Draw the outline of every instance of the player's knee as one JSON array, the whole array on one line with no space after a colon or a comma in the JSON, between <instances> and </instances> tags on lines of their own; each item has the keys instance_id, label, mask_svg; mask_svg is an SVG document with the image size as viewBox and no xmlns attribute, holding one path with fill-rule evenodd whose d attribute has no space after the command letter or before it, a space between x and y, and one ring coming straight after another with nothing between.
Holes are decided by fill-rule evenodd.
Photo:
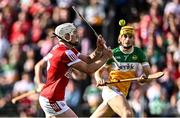
<instances>
[{"instance_id":1,"label":"player's knee","mask_svg":"<svg viewBox=\"0 0 180 118\"><path fill-rule=\"evenodd\" d=\"M125 110L127 111L123 112L123 116L126 117L133 117L134 115L132 111L130 110Z\"/></svg>"}]
</instances>

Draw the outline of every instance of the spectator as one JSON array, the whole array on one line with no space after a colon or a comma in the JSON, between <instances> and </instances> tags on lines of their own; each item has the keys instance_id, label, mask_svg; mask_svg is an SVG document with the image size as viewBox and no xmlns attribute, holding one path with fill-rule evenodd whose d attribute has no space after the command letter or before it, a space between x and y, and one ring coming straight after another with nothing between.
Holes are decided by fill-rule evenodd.
<instances>
[{"instance_id":1,"label":"spectator","mask_svg":"<svg viewBox=\"0 0 180 118\"><path fill-rule=\"evenodd\" d=\"M1 49L0 54L0 60L6 55L7 55L10 48L10 45L5 35L5 31L3 30L5 30L3 26L1 24L0 29L0 51Z\"/></svg>"}]
</instances>

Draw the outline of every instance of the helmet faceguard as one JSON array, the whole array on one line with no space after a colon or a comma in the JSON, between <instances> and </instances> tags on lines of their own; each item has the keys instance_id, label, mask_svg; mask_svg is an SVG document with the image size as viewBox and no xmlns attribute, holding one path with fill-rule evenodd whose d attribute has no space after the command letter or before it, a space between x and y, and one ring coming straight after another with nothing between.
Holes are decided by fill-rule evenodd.
<instances>
[{"instance_id":1,"label":"helmet faceguard","mask_svg":"<svg viewBox=\"0 0 180 118\"><path fill-rule=\"evenodd\" d=\"M73 23L65 23L60 25L55 28L55 32L53 33L59 40L60 42L62 40L72 45L73 45L75 44L71 43L71 37L69 40L65 38L66 33L67 34L70 34L70 36L74 34L73 33L76 29L76 28Z\"/></svg>"}]
</instances>

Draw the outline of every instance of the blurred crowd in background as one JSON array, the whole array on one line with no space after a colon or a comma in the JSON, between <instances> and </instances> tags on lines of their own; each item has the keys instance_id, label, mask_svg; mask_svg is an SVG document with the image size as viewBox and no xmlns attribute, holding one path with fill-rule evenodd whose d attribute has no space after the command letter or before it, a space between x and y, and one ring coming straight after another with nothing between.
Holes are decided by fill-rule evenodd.
<instances>
[{"instance_id":1,"label":"blurred crowd in background","mask_svg":"<svg viewBox=\"0 0 180 118\"><path fill-rule=\"evenodd\" d=\"M62 23L68 22L72 22L78 27L77 30L81 41L77 48L81 53L90 54L96 47L96 37L90 29L75 12L72 8L73 4L77 9L97 32L98 34L102 34L106 42L107 46L111 46L111 48L118 46L117 39L120 31L119 20L121 19L125 19L127 23L135 27L135 45L143 49L143 50L147 56L153 72L163 71L165 75L157 80L153 80L151 83L141 86L133 82L127 99L132 107L136 117L169 116L180 116L180 0L0 0L0 116L13 117L44 117L44 114L39 105L38 100L38 94L34 94L17 102L14 104L10 103L12 98L28 91L35 89L36 85L34 79L34 66L41 58L47 54L50 50L59 41L55 38L52 38L52 34L56 26ZM101 90L96 87L96 83L93 75L87 75L74 69L73 76L74 80L70 80L66 90L66 100L68 105L75 111L78 116L89 117L94 111L102 100L101 95ZM44 70L44 76L47 74ZM102 74L107 75L107 73Z\"/></svg>"}]
</instances>

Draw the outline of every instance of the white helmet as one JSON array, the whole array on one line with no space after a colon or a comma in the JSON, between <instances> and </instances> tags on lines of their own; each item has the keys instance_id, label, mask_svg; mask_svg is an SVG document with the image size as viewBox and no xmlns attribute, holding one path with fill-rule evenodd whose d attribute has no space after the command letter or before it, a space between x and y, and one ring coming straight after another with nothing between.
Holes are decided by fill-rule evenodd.
<instances>
[{"instance_id":1,"label":"white helmet","mask_svg":"<svg viewBox=\"0 0 180 118\"><path fill-rule=\"evenodd\" d=\"M65 34L69 33L71 36L73 33L75 29L76 31L76 28L73 23L66 23L62 24L56 27L55 30L55 35L57 35L60 41L62 39L68 42L71 41L66 39L65 38Z\"/></svg>"}]
</instances>

